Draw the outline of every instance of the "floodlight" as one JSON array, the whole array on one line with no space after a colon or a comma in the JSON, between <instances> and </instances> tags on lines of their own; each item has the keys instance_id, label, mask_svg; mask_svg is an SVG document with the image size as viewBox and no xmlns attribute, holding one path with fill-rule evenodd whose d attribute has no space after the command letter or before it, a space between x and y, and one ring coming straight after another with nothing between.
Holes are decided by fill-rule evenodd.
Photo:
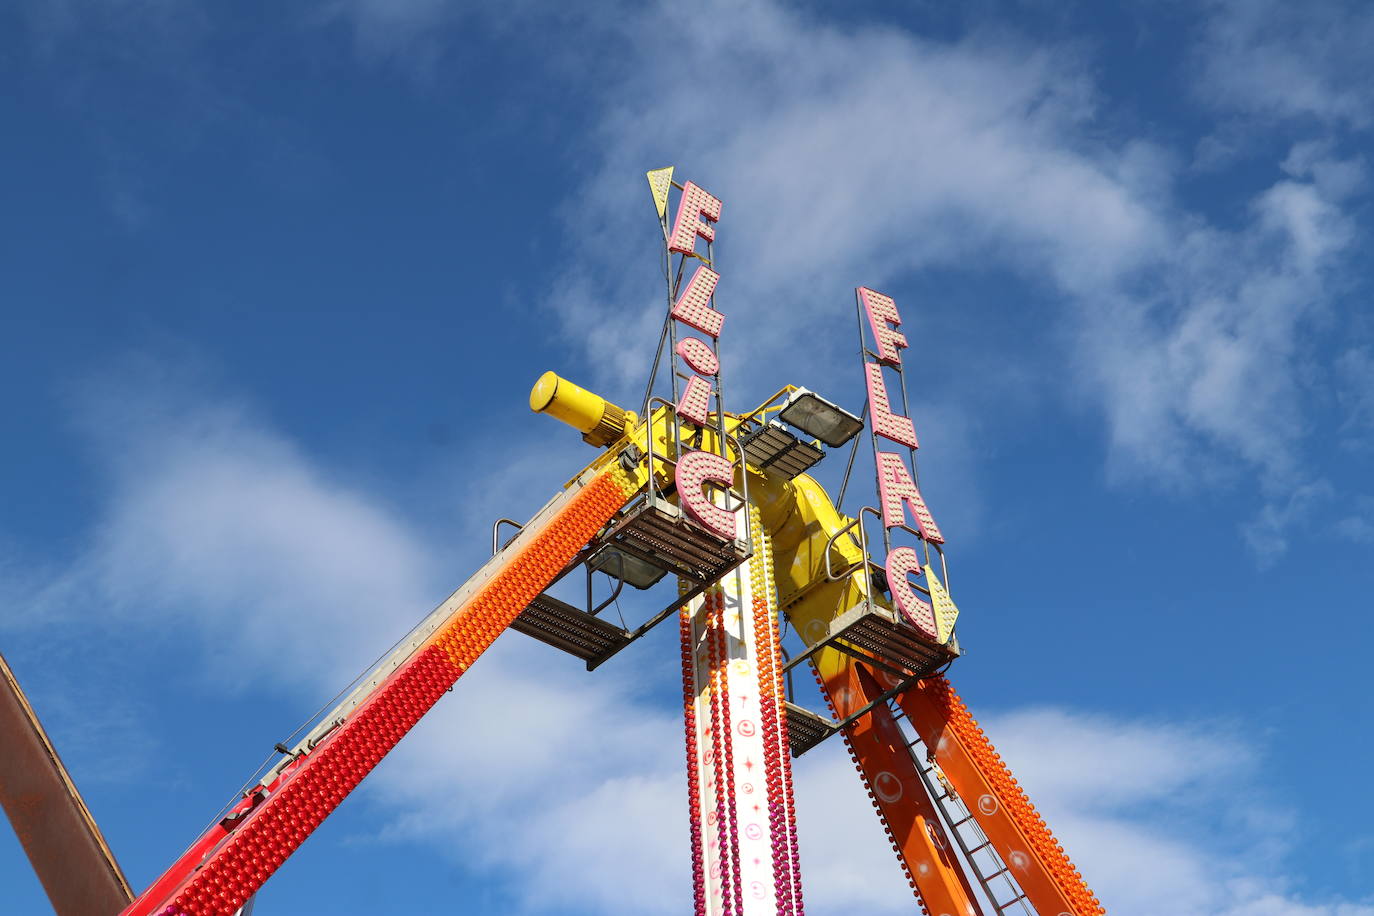
<instances>
[{"instance_id":1,"label":"floodlight","mask_svg":"<svg viewBox=\"0 0 1374 916\"><path fill-rule=\"evenodd\" d=\"M747 433L739 439L747 462L758 469L791 480L818 462L824 455L823 450L811 443L803 442L777 422L770 422Z\"/></svg>"},{"instance_id":2,"label":"floodlight","mask_svg":"<svg viewBox=\"0 0 1374 916\"><path fill-rule=\"evenodd\" d=\"M805 388L799 388L790 397L778 415L779 419L816 438L833 448L844 445L862 430L863 424L859 418Z\"/></svg>"},{"instance_id":3,"label":"floodlight","mask_svg":"<svg viewBox=\"0 0 1374 916\"><path fill-rule=\"evenodd\" d=\"M644 590L653 586L666 575L666 570L647 561L611 547L604 547L592 555L586 563L591 570L599 570L623 581L637 589Z\"/></svg>"}]
</instances>

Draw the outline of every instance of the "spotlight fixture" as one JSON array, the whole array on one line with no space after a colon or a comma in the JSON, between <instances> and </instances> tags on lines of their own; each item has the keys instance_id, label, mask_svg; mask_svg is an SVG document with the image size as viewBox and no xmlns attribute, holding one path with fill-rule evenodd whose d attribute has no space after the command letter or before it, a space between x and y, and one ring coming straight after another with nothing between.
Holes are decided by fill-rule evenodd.
<instances>
[{"instance_id":1,"label":"spotlight fixture","mask_svg":"<svg viewBox=\"0 0 1374 916\"><path fill-rule=\"evenodd\" d=\"M859 418L805 388L799 388L790 397L778 415L779 419L834 448L842 446L862 430L863 424Z\"/></svg>"}]
</instances>

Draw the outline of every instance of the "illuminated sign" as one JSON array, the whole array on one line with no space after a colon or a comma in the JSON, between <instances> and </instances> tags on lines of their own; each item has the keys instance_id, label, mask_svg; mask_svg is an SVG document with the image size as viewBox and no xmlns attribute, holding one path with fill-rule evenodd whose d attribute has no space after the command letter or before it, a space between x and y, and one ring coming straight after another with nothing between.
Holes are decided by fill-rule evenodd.
<instances>
[{"instance_id":1,"label":"illuminated sign","mask_svg":"<svg viewBox=\"0 0 1374 916\"><path fill-rule=\"evenodd\" d=\"M679 460L675 470L675 481L680 501L683 507L692 518L723 538L734 540L736 536L735 510L728 510L713 503L704 490L704 483L711 482L727 488L733 483L733 465L725 458L712 452L700 451L686 452Z\"/></svg>"},{"instance_id":2,"label":"illuminated sign","mask_svg":"<svg viewBox=\"0 0 1374 916\"><path fill-rule=\"evenodd\" d=\"M872 333L873 351L864 343L864 364L875 466L887 552L885 569L894 604L910 622L930 638L947 642L956 610L930 567L912 546L891 546L892 530L907 530L928 544L943 545L944 538L922 496L907 459L900 453L879 450L878 436L907 448L912 461L919 444L911 417L894 412L884 374L885 366L902 373L902 350L910 346L906 337L899 329L903 321L893 298L862 286L856 290L857 302ZM937 599L934 606L919 595L908 577L925 575L928 592ZM916 527L908 525L908 508ZM903 410L906 400L904 384L902 391Z\"/></svg>"},{"instance_id":3,"label":"illuminated sign","mask_svg":"<svg viewBox=\"0 0 1374 916\"><path fill-rule=\"evenodd\" d=\"M667 238L668 250L702 260L671 307L670 319L709 337L710 341L692 335L678 340L673 350L691 372L675 407L677 415L703 428L711 425L710 399L714 393L718 398L720 365L716 350L725 316L713 307L713 298L720 276L696 250L697 239L713 242L723 202L689 180L683 187L673 227ZM703 488L709 482L728 489L733 483L734 469L729 459L710 452L694 451L681 455L677 463L674 476L680 503L689 516L720 537L732 541L737 535L735 512L714 504ZM668 183L663 183L660 216L666 213ZM653 185L654 175L649 173L657 204L660 189Z\"/></svg>"}]
</instances>

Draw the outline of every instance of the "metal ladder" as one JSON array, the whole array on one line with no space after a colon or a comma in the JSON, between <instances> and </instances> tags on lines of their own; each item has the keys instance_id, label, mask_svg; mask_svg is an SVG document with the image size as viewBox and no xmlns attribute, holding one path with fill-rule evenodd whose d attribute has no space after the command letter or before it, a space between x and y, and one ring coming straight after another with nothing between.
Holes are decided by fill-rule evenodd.
<instances>
[{"instance_id":1,"label":"metal ladder","mask_svg":"<svg viewBox=\"0 0 1374 916\"><path fill-rule=\"evenodd\" d=\"M959 796L937 778L925 744L906 719L905 711L893 700L888 706L913 757L922 781L942 820L946 835L953 837L962 859L976 879L984 897L980 902L998 916L1038 916L1035 910L1012 875L1010 870Z\"/></svg>"}]
</instances>

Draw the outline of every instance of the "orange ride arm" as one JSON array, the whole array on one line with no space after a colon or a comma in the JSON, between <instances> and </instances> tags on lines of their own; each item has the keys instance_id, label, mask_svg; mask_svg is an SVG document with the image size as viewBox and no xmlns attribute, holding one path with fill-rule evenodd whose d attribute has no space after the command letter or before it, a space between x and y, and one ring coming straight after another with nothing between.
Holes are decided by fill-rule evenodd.
<instances>
[{"instance_id":1,"label":"orange ride arm","mask_svg":"<svg viewBox=\"0 0 1374 916\"><path fill-rule=\"evenodd\" d=\"M901 732L886 705L881 703L843 734L845 740L914 892L934 916L980 916L981 912L940 825L939 817ZM864 558L855 539L843 536L831 543L831 537L850 523L835 507L822 487L805 473L788 482L761 477L750 482L751 496L761 504L764 523L773 537L778 591L790 623L808 646L823 637L831 620L869 596L869 580L862 571L833 580L827 579L827 552L834 569L852 568ZM819 681L836 716L843 719L884 692L854 659L834 649L823 649L813 659Z\"/></svg>"},{"instance_id":2,"label":"orange ride arm","mask_svg":"<svg viewBox=\"0 0 1374 916\"><path fill-rule=\"evenodd\" d=\"M927 913L937 916L981 916L982 912L959 863L919 773L917 763L887 705L881 703L842 734L912 888L916 890ZM817 676L837 718L843 718L880 696L884 689L863 666L838 651L827 649L818 654Z\"/></svg>"},{"instance_id":3,"label":"orange ride arm","mask_svg":"<svg viewBox=\"0 0 1374 916\"><path fill-rule=\"evenodd\" d=\"M920 681L896 699L927 747L936 749L936 761L1038 913L1054 916L1098 916L1106 912L1082 878L952 687L943 676Z\"/></svg>"},{"instance_id":4,"label":"orange ride arm","mask_svg":"<svg viewBox=\"0 0 1374 916\"><path fill-rule=\"evenodd\" d=\"M127 916L230 916L243 905L514 620L638 490L642 477L618 469L612 457L596 464L551 501L502 553L431 615L433 629L407 653L378 672L361 697L351 698L340 722L326 732L233 809L231 815L196 841L173 866L121 914Z\"/></svg>"}]
</instances>

